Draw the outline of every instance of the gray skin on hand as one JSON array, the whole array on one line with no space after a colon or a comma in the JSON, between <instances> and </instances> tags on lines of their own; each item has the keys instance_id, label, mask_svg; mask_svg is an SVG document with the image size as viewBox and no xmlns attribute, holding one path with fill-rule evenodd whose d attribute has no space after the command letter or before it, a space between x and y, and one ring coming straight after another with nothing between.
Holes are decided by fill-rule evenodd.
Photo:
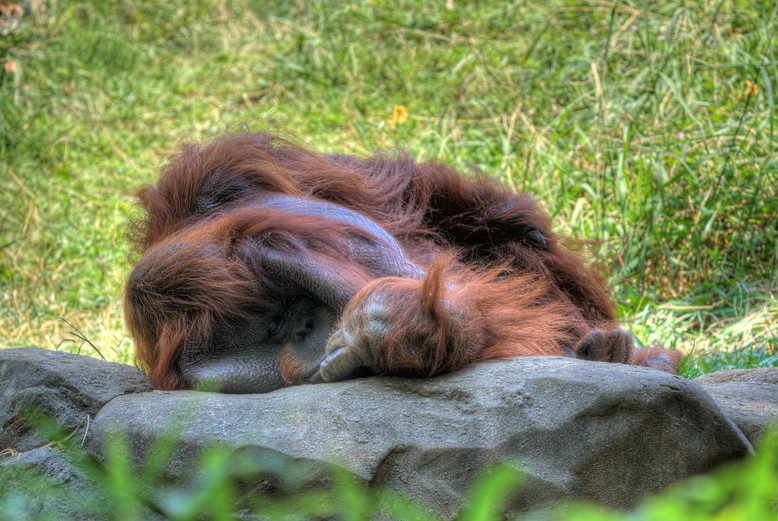
<instances>
[{"instance_id":1,"label":"gray skin on hand","mask_svg":"<svg viewBox=\"0 0 778 521\"><path fill-rule=\"evenodd\" d=\"M391 324L390 309L381 293L374 293L362 302L361 307L354 309L342 320L339 328L335 330L326 343L326 355L320 364L319 370L310 377L309 381L313 383L338 381L348 377L361 367L375 369L375 362L373 354L375 347L386 334Z\"/></svg>"},{"instance_id":2,"label":"gray skin on hand","mask_svg":"<svg viewBox=\"0 0 778 521\"><path fill-rule=\"evenodd\" d=\"M634 349L634 340L632 335L628 332L621 329L613 329L606 332L596 329L591 332L578 343L576 350L576 358L587 360L629 364L632 358Z\"/></svg>"}]
</instances>

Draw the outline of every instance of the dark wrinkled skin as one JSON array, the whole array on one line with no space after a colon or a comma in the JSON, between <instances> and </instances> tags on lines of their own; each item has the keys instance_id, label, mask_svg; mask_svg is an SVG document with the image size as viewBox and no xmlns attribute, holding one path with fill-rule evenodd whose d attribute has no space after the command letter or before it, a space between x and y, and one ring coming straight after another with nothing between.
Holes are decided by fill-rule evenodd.
<instances>
[{"instance_id":1,"label":"dark wrinkled skin","mask_svg":"<svg viewBox=\"0 0 778 521\"><path fill-rule=\"evenodd\" d=\"M338 317L347 303L359 289L343 279L333 267L306 259L296 259L274 254L271 250L261 262L265 270L288 282L289 288L276 302L256 311L254 319L227 328L214 342L218 349L204 349L200 346L186 346L179 362L182 374L190 387L232 393L247 393L268 392L288 384L281 375L281 351L289 348L296 358L305 364L304 378L315 375L325 355L327 342L336 327ZM260 199L257 204L293 214L333 219L333 226L346 224L361 228L371 239L356 238L348 255L355 259L375 276L421 277L424 273L405 257L399 245L386 231L364 216L332 204L280 195Z\"/></svg>"},{"instance_id":2,"label":"dark wrinkled skin","mask_svg":"<svg viewBox=\"0 0 778 521\"><path fill-rule=\"evenodd\" d=\"M281 373L281 353L284 348L290 349L305 366L303 373L304 379L311 382L340 380L359 371L364 362L354 349L338 349L335 340L349 334L347 329L338 329L338 318L348 302L359 289L342 278L333 267L303 259L295 259L271 253L261 261L267 271L288 282L289 287L274 305L258 310L252 320L229 327L213 342L219 349L209 349L198 346L186 346L179 362L180 369L188 385L193 388L231 393L255 393L268 392L288 385ZM361 215L336 205L281 195L273 195L258 200L256 204L294 214L331 219L334 226L348 224L364 230L372 239L355 240L348 255L355 259L376 277L395 276L420 279L425 273L407 259L394 238L372 221ZM513 224L515 235L522 236L537 248L546 250L546 242L539 231L520 222L503 224L509 229Z\"/></svg>"},{"instance_id":3,"label":"dark wrinkled skin","mask_svg":"<svg viewBox=\"0 0 778 521\"><path fill-rule=\"evenodd\" d=\"M179 363L190 387L197 389L234 393L259 393L272 391L285 385L280 370L280 356L283 348L291 349L295 357L306 364L306 376L313 374L318 369L326 342L335 327L337 316L332 309L309 297L302 297L288 308L266 309L253 320L227 329L217 341L220 345L219 351L202 351L193 346L187 350Z\"/></svg>"}]
</instances>

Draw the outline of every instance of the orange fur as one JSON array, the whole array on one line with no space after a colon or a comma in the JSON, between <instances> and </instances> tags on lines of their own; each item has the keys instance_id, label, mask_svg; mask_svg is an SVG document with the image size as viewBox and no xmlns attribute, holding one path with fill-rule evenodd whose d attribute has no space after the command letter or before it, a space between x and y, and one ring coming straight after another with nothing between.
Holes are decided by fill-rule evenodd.
<instances>
[{"instance_id":1,"label":"orange fur","mask_svg":"<svg viewBox=\"0 0 778 521\"><path fill-rule=\"evenodd\" d=\"M423 376L453 370L478 360L508 356L570 354L578 341L594 328L615 328L614 306L602 277L584 265L579 256L563 247L542 212L529 196L512 193L480 173L471 181L449 167L433 163L417 163L408 158L323 156L274 136L258 133L230 135L204 145L187 145L169 162L156 186L143 188L138 195L147 215L135 225L133 238L140 260L129 280L125 300L127 324L137 344L137 361L158 388L173 389L185 386L177 364L183 350L192 343L205 344L221 327L250 315L256 304L271 300L281 290L277 277L266 272L262 260L269 253L333 268L344 294L352 295L343 316L380 291L388 301L391 328L380 342L380 366L385 372ZM370 233L357 226L309 215L294 215L262 204L268 194L285 194L306 201L323 201L346 208L371 220L392 236L409 259L425 273L422 277L386 277L344 253ZM301 368L286 352L281 364L287 381L299 381ZM547 241L544 248L532 247L516 230L537 229Z\"/></svg>"}]
</instances>

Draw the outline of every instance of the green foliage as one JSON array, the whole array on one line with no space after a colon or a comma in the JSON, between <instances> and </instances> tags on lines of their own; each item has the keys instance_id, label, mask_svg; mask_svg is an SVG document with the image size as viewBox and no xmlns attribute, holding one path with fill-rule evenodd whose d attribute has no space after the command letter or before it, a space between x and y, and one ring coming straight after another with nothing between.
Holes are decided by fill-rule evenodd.
<instances>
[{"instance_id":1,"label":"green foliage","mask_svg":"<svg viewBox=\"0 0 778 521\"><path fill-rule=\"evenodd\" d=\"M0 490L0 521L23 520L59 520L63 511L69 515L90 515L99 519L128 521L144 519L150 510L172 521L251 519L290 521L328 518L349 521L365 521L378 518L405 521L440 521L440 517L421 505L395 492L365 485L340 467L332 466L326 470L327 479L321 480L322 470L303 466L274 465L272 458L267 458L265 468L259 468L252 458L215 447L204 450L192 478L175 480L165 473L163 464L177 448L175 428L155 443L148 461L140 465L130 459L128 441L120 434L108 438L103 461L97 461L86 455L75 440L67 439L54 445L72 466L72 472L89 481L91 487L86 493L73 487L73 482L56 476L47 477L33 471L26 474L23 486L19 486L20 471L6 465L0 466L0 476L8 486ZM558 520L563 521L763 521L775 519L778 507L778 430L774 426L763 437L754 456L721 467L710 474L694 477L672 486L660 495L647 498L632 512L622 512L579 501L553 504L539 510L510 517L518 521ZM497 464L475 481L456 519L460 521L489 521L503 519L508 499L520 489L524 477L518 465ZM35 502L47 497L56 508L36 514ZM247 483L275 483L273 490L247 490Z\"/></svg>"},{"instance_id":2,"label":"green foliage","mask_svg":"<svg viewBox=\"0 0 778 521\"><path fill-rule=\"evenodd\" d=\"M693 353L688 375L733 366L776 365L778 170L776 159L776 81L778 8L773 1L662 2L565 0L536 3L509 2L255 1L134 2L113 0L101 2L38 2L14 23L0 13L0 296L0 346L31 345L96 353L80 336L88 338L110 360L129 362L134 350L122 324L121 291L130 266L124 232L134 212L132 194L139 185L152 182L160 166L180 141L206 139L235 128L289 128L322 150L364 155L382 148L406 147L416 156L484 169L516 189L529 191L541 201L562 233L599 241L588 248L612 279L620 311L642 343L658 342ZM407 118L392 116L397 105L407 109Z\"/></svg>"},{"instance_id":3,"label":"green foliage","mask_svg":"<svg viewBox=\"0 0 778 521\"><path fill-rule=\"evenodd\" d=\"M683 373L691 376L728 367L778 366L778 188L776 84L778 6L772 0L664 1L422 2L413 0L147 1L30 2L34 9L15 20L0 12L0 347L31 345L94 352L87 338L111 361L130 362L133 350L122 323L121 290L130 266L124 232L133 214L133 191L152 180L178 141L207 139L234 128L289 128L322 150L365 155L382 148L407 147L413 155L486 170L514 188L531 192L544 204L560 232L596 241L588 250L612 277L621 312L639 340L690 351ZM57 446L94 484L92 503L70 506L124 520L141 518L146 507L161 511L170 519L232 519L237 504L268 519L307 519L320 516L359 520L379 511L403 521L437 519L421 506L389 491L370 489L333 469L334 488L276 497L248 494L244 484L260 470L218 450L205 452L196 481L187 489L162 478L164 465L176 448L171 436L140 469L116 439L102 464L80 455L73 440ZM520 519L675 520L775 520L776 454L774 431L755 458L681 484L628 514L577 503L531 514ZM500 503L522 479L508 467L498 467L475 485L460 519L499 519ZM22 492L0 486L0 520L23 519L27 499L61 493L46 476L33 475ZM407 108L407 119L391 117L396 106ZM283 475L294 486L308 477Z\"/></svg>"}]
</instances>

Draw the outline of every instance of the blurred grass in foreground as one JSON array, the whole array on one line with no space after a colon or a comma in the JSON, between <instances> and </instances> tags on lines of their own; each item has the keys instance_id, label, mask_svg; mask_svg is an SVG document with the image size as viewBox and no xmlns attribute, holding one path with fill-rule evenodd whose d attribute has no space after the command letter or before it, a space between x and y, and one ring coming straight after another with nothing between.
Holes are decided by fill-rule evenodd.
<instances>
[{"instance_id":1,"label":"blurred grass in foreground","mask_svg":"<svg viewBox=\"0 0 778 521\"><path fill-rule=\"evenodd\" d=\"M58 521L61 513L93 519L127 521L145 519L149 510L170 521L253 519L267 521L326 519L353 521L392 519L399 521L443 521L440 516L429 511L428 506L419 504L395 492L359 482L341 468L333 466L327 470L306 468L301 460L292 469L288 460L278 460L276 469L272 458L266 458L268 466L260 469L252 458L213 447L202 452L199 465L188 477L178 476L173 480L164 473L165 464L177 447L176 434L172 431L152 445L148 461L140 465L132 462L127 439L118 435L108 439L104 461L98 462L84 453L77 440L68 439L54 445L71 467L67 474L75 479L64 480L61 475L50 476L19 466L0 465L0 478L8 479L6 487L0 488L0 521ZM632 512L622 512L581 501L559 502L531 512L508 516L503 514L512 497L520 490L525 477L518 464L498 463L473 482L455 521L493 521L510 519L518 521L770 521L775 519L778 507L778 477L776 473L778 433L774 424L757 445L756 455L722 466L710 473L676 483L660 494L645 498ZM41 500L54 507L38 513ZM75 484L86 478L90 486L82 488ZM0 452L0 462L11 458Z\"/></svg>"},{"instance_id":2,"label":"blurred grass in foreground","mask_svg":"<svg viewBox=\"0 0 778 521\"><path fill-rule=\"evenodd\" d=\"M236 128L286 127L320 150L365 155L383 148L405 147L418 157L485 169L512 187L533 193L550 213L559 232L598 241L591 253L611 276L622 315L641 343L660 343L694 353L684 372L690 376L724 367L777 366L778 165L776 111L778 8L773 0L663 1L436 2L398 1L165 1L32 2L29 13L11 9L9 0L0 3L0 71L0 346L37 346L96 354L87 339L110 361L130 362L134 350L122 322L121 292L129 267L124 231L133 211L133 194L138 185L153 182L159 167L180 141L206 139Z\"/></svg>"}]
</instances>

